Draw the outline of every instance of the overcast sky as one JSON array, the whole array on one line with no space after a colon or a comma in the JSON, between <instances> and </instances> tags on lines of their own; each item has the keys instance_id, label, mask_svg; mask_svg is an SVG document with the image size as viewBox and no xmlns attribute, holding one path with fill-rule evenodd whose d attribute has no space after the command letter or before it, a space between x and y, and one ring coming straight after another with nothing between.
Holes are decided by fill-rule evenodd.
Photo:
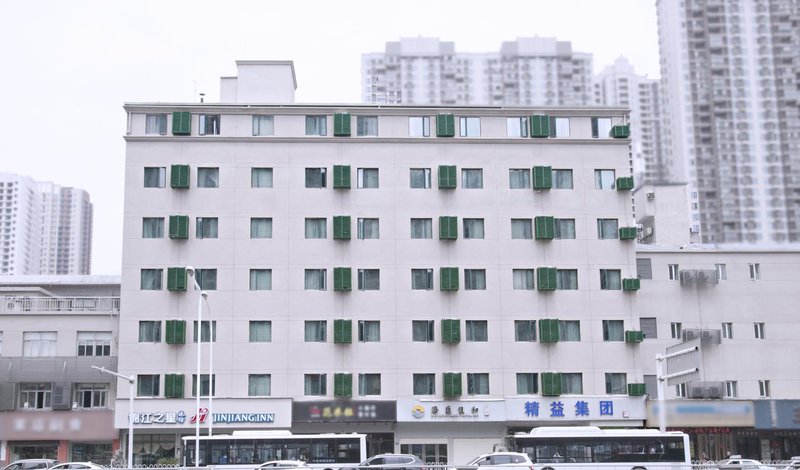
<instances>
[{"instance_id":1,"label":"overcast sky","mask_svg":"<svg viewBox=\"0 0 800 470\"><path fill-rule=\"evenodd\" d=\"M456 52L497 52L502 42L539 35L572 42L574 51L593 53L596 73L620 55L627 56L638 72L657 79L659 69L655 0L459 0L366 0L212 1L202 0L72 1L5 0L0 2L0 88L3 94L0 116L0 170L88 190L95 208L92 274L118 274L120 270L122 226L125 116L121 106L125 102L194 102L198 92L205 92L209 102L218 100L220 75L234 75L236 59L294 60L297 79L297 103L355 103L360 101L360 54L384 51L385 43L404 37L435 37L455 43Z\"/></svg>"}]
</instances>

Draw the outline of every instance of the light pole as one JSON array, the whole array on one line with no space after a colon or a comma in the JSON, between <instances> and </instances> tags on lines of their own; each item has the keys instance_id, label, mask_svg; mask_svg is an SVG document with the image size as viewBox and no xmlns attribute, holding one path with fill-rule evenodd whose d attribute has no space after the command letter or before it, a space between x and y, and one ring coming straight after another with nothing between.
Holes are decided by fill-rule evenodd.
<instances>
[{"instance_id":1,"label":"light pole","mask_svg":"<svg viewBox=\"0 0 800 470\"><path fill-rule=\"evenodd\" d=\"M192 267L187 265L186 270L187 275L192 278L194 288L200 292L200 296L198 300L197 319L197 356L196 365L197 369L196 378L196 388L195 393L196 397L195 428L195 445L194 466L199 468L199 447L200 425L201 365L202 324L202 302L207 296L207 292L201 289L195 275L197 271ZM213 421L213 415L208 418Z\"/></svg>"},{"instance_id":2,"label":"light pole","mask_svg":"<svg viewBox=\"0 0 800 470\"><path fill-rule=\"evenodd\" d=\"M98 370L102 373L108 374L128 381L130 385L129 398L129 408L128 419L129 423L128 430L128 441L127 464L128 469L133 469L133 400L135 392L135 376L127 376L98 366L92 365L91 368Z\"/></svg>"}]
</instances>

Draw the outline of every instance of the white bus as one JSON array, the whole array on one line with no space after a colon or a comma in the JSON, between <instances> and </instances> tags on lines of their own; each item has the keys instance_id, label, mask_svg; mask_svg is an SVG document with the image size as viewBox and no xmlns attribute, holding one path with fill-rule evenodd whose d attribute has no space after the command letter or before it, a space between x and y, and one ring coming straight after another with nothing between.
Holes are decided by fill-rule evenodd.
<instances>
[{"instance_id":1,"label":"white bus","mask_svg":"<svg viewBox=\"0 0 800 470\"><path fill-rule=\"evenodd\" d=\"M691 470L690 450L688 436L681 432L668 431L664 433L654 429L603 429L591 426L576 426L574 427L543 427L535 428L528 433L517 433L510 437L511 441L509 445L514 451L528 454L535 466L535 470L571 470L582 469L649 470L658 469Z\"/></svg>"},{"instance_id":2,"label":"white bus","mask_svg":"<svg viewBox=\"0 0 800 470\"><path fill-rule=\"evenodd\" d=\"M302 460L309 466L329 470L355 466L366 459L367 446L364 434L293 434L288 431L235 431L231 434L223 434L208 436L200 436L199 445L199 466L208 466L254 468L265 462L276 460ZM183 466L195 466L195 436L183 436Z\"/></svg>"}]
</instances>

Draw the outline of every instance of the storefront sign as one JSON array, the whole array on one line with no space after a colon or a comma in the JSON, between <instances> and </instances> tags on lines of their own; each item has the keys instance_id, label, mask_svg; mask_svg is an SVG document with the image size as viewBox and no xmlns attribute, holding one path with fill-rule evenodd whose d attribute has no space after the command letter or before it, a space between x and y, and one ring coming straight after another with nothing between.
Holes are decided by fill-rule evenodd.
<instances>
[{"instance_id":1,"label":"storefront sign","mask_svg":"<svg viewBox=\"0 0 800 470\"><path fill-rule=\"evenodd\" d=\"M800 400L758 400L754 402L755 410L755 429L800 429Z\"/></svg>"},{"instance_id":2,"label":"storefront sign","mask_svg":"<svg viewBox=\"0 0 800 470\"><path fill-rule=\"evenodd\" d=\"M295 422L394 422L396 418L396 402L392 401L330 401L294 402L292 406L293 420Z\"/></svg>"},{"instance_id":3,"label":"storefront sign","mask_svg":"<svg viewBox=\"0 0 800 470\"><path fill-rule=\"evenodd\" d=\"M752 427L755 423L755 415L753 402L745 400L666 400L667 426L671 428L676 427ZM647 404L647 427L658 427L658 412L659 402L650 400Z\"/></svg>"},{"instance_id":4,"label":"storefront sign","mask_svg":"<svg viewBox=\"0 0 800 470\"><path fill-rule=\"evenodd\" d=\"M397 400L397 421L480 421L484 422L505 421L505 408L503 400L485 401L433 401Z\"/></svg>"},{"instance_id":5,"label":"storefront sign","mask_svg":"<svg viewBox=\"0 0 800 470\"><path fill-rule=\"evenodd\" d=\"M222 427L257 427L261 428L265 426L287 428L291 426L291 399L222 399L214 401L212 414L206 406L201 407L198 413L193 413L195 400L143 400L134 402L133 423L136 427L149 428L169 428L193 426L198 420L202 424L208 424L213 418L213 424ZM127 428L127 400L118 400L116 404L115 425L119 428ZM204 399L204 405L208 402Z\"/></svg>"},{"instance_id":6,"label":"storefront sign","mask_svg":"<svg viewBox=\"0 0 800 470\"><path fill-rule=\"evenodd\" d=\"M118 432L114 427L114 410L71 410L69 411L16 411L0 413L0 440L44 440L101 441L114 439L118 437Z\"/></svg>"},{"instance_id":7,"label":"storefront sign","mask_svg":"<svg viewBox=\"0 0 800 470\"><path fill-rule=\"evenodd\" d=\"M506 415L510 421L572 421L579 420L583 421L614 420L643 420L645 416L645 397L581 396L574 397L532 397L528 399L514 398L506 400Z\"/></svg>"}]
</instances>

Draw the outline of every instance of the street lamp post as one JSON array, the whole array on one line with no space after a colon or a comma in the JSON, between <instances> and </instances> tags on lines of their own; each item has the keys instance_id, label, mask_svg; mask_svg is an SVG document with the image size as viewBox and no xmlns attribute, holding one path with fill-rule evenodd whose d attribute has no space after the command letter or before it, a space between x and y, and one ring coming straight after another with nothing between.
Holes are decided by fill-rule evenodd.
<instances>
[{"instance_id":1,"label":"street lamp post","mask_svg":"<svg viewBox=\"0 0 800 470\"><path fill-rule=\"evenodd\" d=\"M207 292L201 289L195 275L197 271L192 267L187 265L186 270L187 275L192 278L195 290L200 291L200 296L198 300L197 317L197 358L196 365L197 369L196 378L196 388L195 392L196 398L195 431L195 448L194 463L195 467L199 467L199 447L200 425L200 405L201 373L201 355L202 333L202 302L207 296ZM213 415L209 419L213 420Z\"/></svg>"},{"instance_id":2,"label":"street lamp post","mask_svg":"<svg viewBox=\"0 0 800 470\"><path fill-rule=\"evenodd\" d=\"M128 431L128 441L127 464L128 469L133 469L133 400L135 392L135 376L127 376L98 366L92 365L91 368L98 370L102 373L108 374L128 381L130 386L129 397L129 407L128 420L129 424Z\"/></svg>"}]
</instances>

